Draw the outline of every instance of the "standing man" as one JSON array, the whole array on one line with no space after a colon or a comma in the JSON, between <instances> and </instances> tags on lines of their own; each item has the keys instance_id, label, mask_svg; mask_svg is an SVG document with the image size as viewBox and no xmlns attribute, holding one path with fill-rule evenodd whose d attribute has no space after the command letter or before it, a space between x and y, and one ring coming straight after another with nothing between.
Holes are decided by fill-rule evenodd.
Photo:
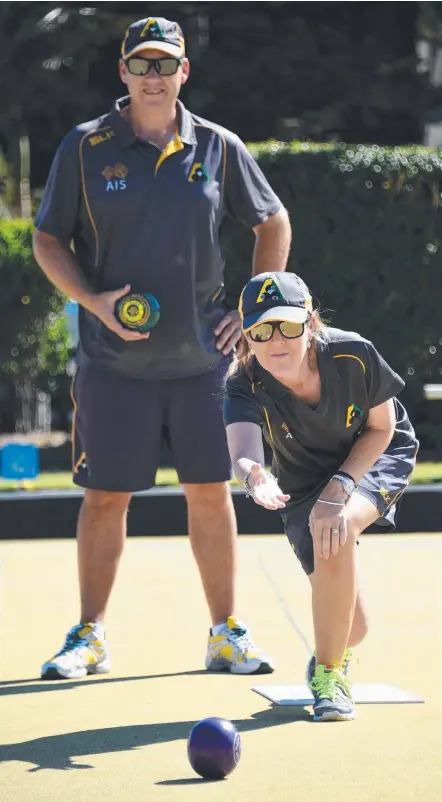
<instances>
[{"instance_id":1,"label":"standing man","mask_svg":"<svg viewBox=\"0 0 442 802\"><path fill-rule=\"evenodd\" d=\"M75 678L111 670L103 621L125 541L127 511L132 493L154 486L162 435L168 439L187 501L189 537L212 616L205 668L243 674L272 672L272 659L255 648L246 626L234 617L236 521L228 483L231 468L222 416L222 388L229 356L241 335L238 311L226 313L223 303L223 260L219 244L219 230L224 214L241 221L256 233L252 274L285 269L292 235L287 213L243 143L232 133L190 113L178 99L181 86L188 80L190 69L182 31L176 23L160 18L147 18L130 25L122 45L119 73L129 95L117 101L110 113L73 129L63 140L55 157L36 222L33 253L48 279L80 306L78 367L74 381L73 471L75 484L85 488L77 534L81 605L80 622L69 631L62 649L42 667L43 678ZM115 315L115 303L130 291L155 295L161 306L161 317L155 329L144 334L124 328Z\"/></svg>"}]
</instances>

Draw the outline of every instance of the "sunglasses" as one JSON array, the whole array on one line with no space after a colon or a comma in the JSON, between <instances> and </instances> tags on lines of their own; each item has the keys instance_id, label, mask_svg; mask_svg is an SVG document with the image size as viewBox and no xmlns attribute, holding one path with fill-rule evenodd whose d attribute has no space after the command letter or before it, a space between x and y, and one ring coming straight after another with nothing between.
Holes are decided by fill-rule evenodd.
<instances>
[{"instance_id":1,"label":"sunglasses","mask_svg":"<svg viewBox=\"0 0 442 802\"><path fill-rule=\"evenodd\" d=\"M153 67L159 76L170 76L176 73L180 65L184 62L184 58L166 57L155 59L149 59L142 57L133 57L126 60L125 63L130 73L136 76L147 76Z\"/></svg>"},{"instance_id":2,"label":"sunglasses","mask_svg":"<svg viewBox=\"0 0 442 802\"><path fill-rule=\"evenodd\" d=\"M299 338L304 332L305 323L300 323L289 321L270 321L255 325L248 333L253 342L269 342L272 338L276 328L284 338L291 339Z\"/></svg>"}]
</instances>

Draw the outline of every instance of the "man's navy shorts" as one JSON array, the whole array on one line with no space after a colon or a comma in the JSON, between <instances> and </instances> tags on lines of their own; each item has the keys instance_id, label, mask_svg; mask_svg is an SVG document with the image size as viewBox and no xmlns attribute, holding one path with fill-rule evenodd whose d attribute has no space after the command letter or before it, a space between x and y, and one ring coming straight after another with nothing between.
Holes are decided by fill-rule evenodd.
<instances>
[{"instance_id":1,"label":"man's navy shorts","mask_svg":"<svg viewBox=\"0 0 442 802\"><path fill-rule=\"evenodd\" d=\"M154 486L162 445L165 441L170 448L180 483L212 483L228 481L231 477L231 466L222 412L224 379L229 364L226 358L215 370L185 379L153 381L135 379L85 366L78 367L72 386L72 398L74 405L73 432L73 471L75 484L85 488L117 492L135 492Z\"/></svg>"}]
</instances>

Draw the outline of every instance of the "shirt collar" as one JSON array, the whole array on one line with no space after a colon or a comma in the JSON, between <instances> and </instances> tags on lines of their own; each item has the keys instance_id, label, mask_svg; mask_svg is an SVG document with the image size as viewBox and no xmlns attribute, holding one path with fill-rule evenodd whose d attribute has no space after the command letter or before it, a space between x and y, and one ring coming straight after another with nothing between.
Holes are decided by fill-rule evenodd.
<instances>
[{"instance_id":1,"label":"shirt collar","mask_svg":"<svg viewBox=\"0 0 442 802\"><path fill-rule=\"evenodd\" d=\"M121 111L130 104L130 96L126 96L117 100L109 116L109 121L114 128L119 139L123 147L129 147L139 140L133 131L128 121L122 116ZM194 125L191 113L185 107L180 100L177 101L178 121L178 132L180 140L185 144L189 145L193 145L197 144Z\"/></svg>"},{"instance_id":2,"label":"shirt collar","mask_svg":"<svg viewBox=\"0 0 442 802\"><path fill-rule=\"evenodd\" d=\"M262 367L254 356L253 365L253 382L264 390L272 401L277 402L290 393L290 390ZM319 343L317 351L318 363L322 382L325 378L332 381L339 381L340 378L336 363L330 350L329 344L325 341L324 343Z\"/></svg>"},{"instance_id":3,"label":"shirt collar","mask_svg":"<svg viewBox=\"0 0 442 802\"><path fill-rule=\"evenodd\" d=\"M178 100L177 102L179 122L179 134L181 139L184 144L192 145L196 145L197 141L193 119L191 113L186 108L182 102Z\"/></svg>"},{"instance_id":4,"label":"shirt collar","mask_svg":"<svg viewBox=\"0 0 442 802\"><path fill-rule=\"evenodd\" d=\"M254 357L253 374L253 378L254 384L261 388L269 397L272 401L276 402L280 400L289 393L289 389L280 382L261 366Z\"/></svg>"}]
</instances>

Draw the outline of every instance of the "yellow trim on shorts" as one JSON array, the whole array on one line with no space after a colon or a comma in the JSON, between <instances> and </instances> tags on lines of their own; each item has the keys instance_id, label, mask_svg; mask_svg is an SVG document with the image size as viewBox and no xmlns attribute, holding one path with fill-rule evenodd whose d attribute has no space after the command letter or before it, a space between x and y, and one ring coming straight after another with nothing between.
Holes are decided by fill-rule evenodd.
<instances>
[{"instance_id":1,"label":"yellow trim on shorts","mask_svg":"<svg viewBox=\"0 0 442 802\"><path fill-rule=\"evenodd\" d=\"M74 395L74 385L76 376L76 372L71 380L70 389L70 396L73 406L73 412L71 430L71 442L72 440L71 459L72 470L75 474L75 442L76 420L77 411L78 407Z\"/></svg>"},{"instance_id":2,"label":"yellow trim on shorts","mask_svg":"<svg viewBox=\"0 0 442 802\"><path fill-rule=\"evenodd\" d=\"M413 471L411 471L408 476L405 487L396 493L394 497L386 506L384 512L389 509L404 492L407 488L409 484ZM414 462L416 463L417 455L419 450L420 444L419 446L419 442L416 447L414 458Z\"/></svg>"}]
</instances>

